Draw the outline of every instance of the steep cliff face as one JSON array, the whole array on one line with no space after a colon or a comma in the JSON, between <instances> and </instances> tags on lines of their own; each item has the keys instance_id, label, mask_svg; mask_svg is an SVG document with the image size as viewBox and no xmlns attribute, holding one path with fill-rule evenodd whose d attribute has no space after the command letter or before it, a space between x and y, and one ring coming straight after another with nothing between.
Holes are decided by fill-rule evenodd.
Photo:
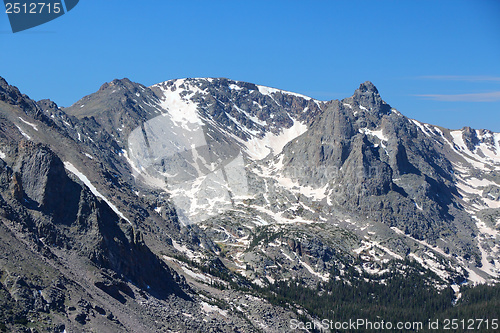
<instances>
[{"instance_id":1,"label":"steep cliff face","mask_svg":"<svg viewBox=\"0 0 500 333\"><path fill-rule=\"evenodd\" d=\"M450 239L449 246L463 255L472 245L471 235L476 231L474 221L458 209L458 192L455 185L452 165L437 148L435 143L424 134L408 119L383 101L372 83L366 81L357 89L352 97L332 103L316 120L306 133L286 146L283 152L284 173L288 175L301 174L295 179L302 185L313 184L318 187L326 186L326 192L334 207L396 227L417 240L425 240L434 245L445 234ZM479 258L479 251L474 254ZM303 169L307 172L296 172ZM454 238L451 233L459 236Z\"/></svg>"},{"instance_id":2,"label":"steep cliff face","mask_svg":"<svg viewBox=\"0 0 500 333\"><path fill-rule=\"evenodd\" d=\"M76 292L67 284L76 283L84 276L97 287L122 303L126 302L125 295L134 298L134 292L126 283L131 283L160 299L164 299L172 295L189 298L182 289L187 287L179 276L175 273L152 252L143 241L141 233L117 215L106 202L98 198L74 176L69 176L61 160L46 146L23 140L10 151L11 166L1 159L0 216L4 228L8 228L10 236L20 240L33 256L50 265L59 265L63 262L72 266L72 272L60 272L66 281L55 292L55 298L63 301ZM21 317L36 320L28 311L37 310L53 310L61 314L67 313L68 308L43 293L38 295L37 288L49 288L45 293L50 293L51 278L45 279L27 269L24 275L3 260L15 262L27 259L22 248L15 259L6 256L1 262L11 268L5 271L5 280L2 285L14 300L24 302ZM92 321L91 317L83 316L83 322ZM2 237L2 241L6 241L7 237ZM66 321L66 325L72 324Z\"/></svg>"}]
</instances>

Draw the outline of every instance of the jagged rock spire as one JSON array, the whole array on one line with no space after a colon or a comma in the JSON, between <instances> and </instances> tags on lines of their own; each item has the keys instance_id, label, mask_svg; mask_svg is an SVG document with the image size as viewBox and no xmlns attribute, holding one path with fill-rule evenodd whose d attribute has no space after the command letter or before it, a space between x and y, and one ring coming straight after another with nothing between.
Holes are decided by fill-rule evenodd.
<instances>
[{"instance_id":1,"label":"jagged rock spire","mask_svg":"<svg viewBox=\"0 0 500 333\"><path fill-rule=\"evenodd\" d=\"M368 80L363 83L361 83L359 87L349 99L353 101L357 104L369 110L370 111L374 111L380 113L388 113L390 110L390 106L384 102L380 96L378 91L374 84Z\"/></svg>"}]
</instances>

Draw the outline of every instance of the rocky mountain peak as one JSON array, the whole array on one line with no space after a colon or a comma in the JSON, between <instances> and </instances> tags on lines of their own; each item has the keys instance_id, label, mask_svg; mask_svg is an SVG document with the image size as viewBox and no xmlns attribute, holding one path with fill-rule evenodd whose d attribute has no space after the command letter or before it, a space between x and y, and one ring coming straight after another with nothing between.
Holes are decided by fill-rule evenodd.
<instances>
[{"instance_id":1,"label":"rocky mountain peak","mask_svg":"<svg viewBox=\"0 0 500 333\"><path fill-rule=\"evenodd\" d=\"M44 110L58 110L59 108L57 104L53 101L49 99L43 99L39 101L38 100L37 105Z\"/></svg>"},{"instance_id":2,"label":"rocky mountain peak","mask_svg":"<svg viewBox=\"0 0 500 333\"><path fill-rule=\"evenodd\" d=\"M22 102L24 96L23 96L17 88L17 87L9 85L7 81L4 78L0 77L0 101L4 101L8 103L16 105L20 104L20 102Z\"/></svg>"},{"instance_id":3,"label":"rocky mountain peak","mask_svg":"<svg viewBox=\"0 0 500 333\"><path fill-rule=\"evenodd\" d=\"M477 134L476 130L475 130L470 127L467 126L462 128L462 138L465 144L470 151L474 151L476 146L481 142L477 136Z\"/></svg>"},{"instance_id":4,"label":"rocky mountain peak","mask_svg":"<svg viewBox=\"0 0 500 333\"><path fill-rule=\"evenodd\" d=\"M2 77L0 75L0 87L4 88L8 86L8 84L6 80Z\"/></svg>"},{"instance_id":5,"label":"rocky mountain peak","mask_svg":"<svg viewBox=\"0 0 500 333\"><path fill-rule=\"evenodd\" d=\"M27 95L21 93L17 87L8 84L6 80L0 77L0 100L8 104L19 106L25 113L34 117L37 119L41 120L40 110L36 103L30 99Z\"/></svg>"},{"instance_id":6,"label":"rocky mountain peak","mask_svg":"<svg viewBox=\"0 0 500 333\"><path fill-rule=\"evenodd\" d=\"M353 99L358 102L362 106L366 107L369 109L380 106L382 101L378 91L374 84L369 81L367 81L359 85L361 86L354 92Z\"/></svg>"},{"instance_id":7,"label":"rocky mountain peak","mask_svg":"<svg viewBox=\"0 0 500 333\"><path fill-rule=\"evenodd\" d=\"M378 95L379 93L377 89L374 84L370 81L365 81L365 82L360 84L359 88L355 91L355 95L358 94L376 94Z\"/></svg>"},{"instance_id":8,"label":"rocky mountain peak","mask_svg":"<svg viewBox=\"0 0 500 333\"><path fill-rule=\"evenodd\" d=\"M84 97L70 107L63 109L68 114L80 118L89 117L93 117L99 122L107 126L112 125L108 130L112 132L124 125L137 126L137 123L154 115L158 112L156 105L158 104L158 99L154 93L148 88L141 84L133 82L126 78L122 79L116 79L110 82L104 83L97 92Z\"/></svg>"},{"instance_id":9,"label":"rocky mountain peak","mask_svg":"<svg viewBox=\"0 0 500 333\"><path fill-rule=\"evenodd\" d=\"M131 82L128 78L124 78L122 79L115 79L110 82L107 82L102 85L99 90L100 91L104 91L110 88L116 89L117 87L121 87L130 88L135 85L138 85Z\"/></svg>"},{"instance_id":10,"label":"rocky mountain peak","mask_svg":"<svg viewBox=\"0 0 500 333\"><path fill-rule=\"evenodd\" d=\"M354 94L350 98L344 99L348 103L352 103L358 106L362 109L365 109L371 113L386 114L390 112L391 107L386 103L382 99L377 89L373 83L369 81L364 81L366 82L360 84L359 88L355 90Z\"/></svg>"}]
</instances>

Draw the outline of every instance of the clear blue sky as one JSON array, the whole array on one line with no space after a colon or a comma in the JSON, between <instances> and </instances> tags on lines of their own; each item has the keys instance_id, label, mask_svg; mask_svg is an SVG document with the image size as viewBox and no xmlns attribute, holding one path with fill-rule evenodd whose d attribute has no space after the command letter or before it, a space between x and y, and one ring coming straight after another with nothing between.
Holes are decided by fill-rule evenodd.
<instances>
[{"instance_id":1,"label":"clear blue sky","mask_svg":"<svg viewBox=\"0 0 500 333\"><path fill-rule=\"evenodd\" d=\"M12 35L5 11L0 12L0 75L34 99L50 98L62 106L68 106L115 78L127 77L148 86L169 79L189 77L224 77L261 84L300 93L322 100L348 97L363 81L370 80L378 87L383 99L409 117L450 128L460 128L466 125L476 128L487 128L500 133L500 0L413 1L409 0L391 1L292 1L254 1L80 0L79 4L67 14L47 24Z\"/></svg>"}]
</instances>

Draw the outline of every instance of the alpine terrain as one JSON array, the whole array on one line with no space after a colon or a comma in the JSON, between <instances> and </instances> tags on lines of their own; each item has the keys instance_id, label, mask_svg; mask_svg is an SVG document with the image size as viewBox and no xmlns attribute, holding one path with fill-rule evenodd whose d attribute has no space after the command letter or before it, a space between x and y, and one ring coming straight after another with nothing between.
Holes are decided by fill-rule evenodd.
<instances>
[{"instance_id":1,"label":"alpine terrain","mask_svg":"<svg viewBox=\"0 0 500 333\"><path fill-rule=\"evenodd\" d=\"M494 285L500 278L500 133L469 128L452 130L410 119L384 101L371 81L362 83L353 95L342 100L323 101L273 88L222 78L176 79L148 87L125 79L105 83L98 91L63 109L50 100L34 101L0 77L0 331L11 332L274 332L336 330L319 326L324 318L335 322L355 319L425 322L441 318L481 318L492 323L500 318L500 288Z\"/></svg>"}]
</instances>

